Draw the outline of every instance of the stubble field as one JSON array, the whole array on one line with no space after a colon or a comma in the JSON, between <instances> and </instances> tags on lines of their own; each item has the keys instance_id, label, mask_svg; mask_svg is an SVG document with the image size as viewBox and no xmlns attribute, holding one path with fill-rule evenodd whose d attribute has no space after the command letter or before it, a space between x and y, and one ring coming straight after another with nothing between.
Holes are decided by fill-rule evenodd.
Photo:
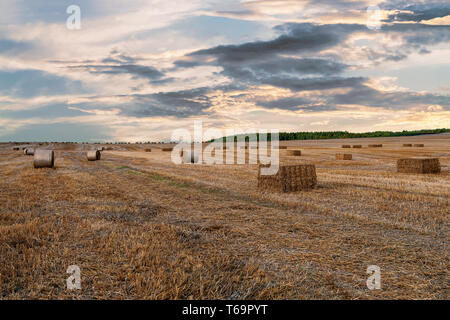
<instances>
[{"instance_id":1,"label":"stubble field","mask_svg":"<svg viewBox=\"0 0 450 320\"><path fill-rule=\"evenodd\" d=\"M450 266L449 262L450 134L414 137L280 142L290 149L302 149L302 157L286 156L286 150L280 150L281 163L314 163L317 168L318 187L314 190L284 194L257 191L257 165L175 165L170 160L170 152L162 152L159 145L113 145L114 150L102 152L102 161L87 162L84 151L93 146L76 144L56 144L43 147L56 150L55 169L33 169L32 158L12 149L12 144L0 144L0 299L337 299L450 299ZM395 163L399 157L439 157L442 170L441 174L402 174L396 172ZM368 265L378 265L381 270L381 290L369 290L366 285ZM81 271L81 290L67 290L67 267L78 264ZM353 153L352 161L335 161L336 152ZM341 144L363 144L363 149L341 149ZM425 143L425 148L404 148L402 143ZM368 143L383 143L383 148L367 148ZM152 152L144 152L144 148L152 148Z\"/></svg>"}]
</instances>

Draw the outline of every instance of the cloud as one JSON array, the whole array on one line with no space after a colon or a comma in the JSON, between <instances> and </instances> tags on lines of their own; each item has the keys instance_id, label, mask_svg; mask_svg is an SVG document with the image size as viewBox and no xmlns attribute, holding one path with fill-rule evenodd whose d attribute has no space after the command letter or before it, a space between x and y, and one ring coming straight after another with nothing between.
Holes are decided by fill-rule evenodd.
<instances>
[{"instance_id":1,"label":"cloud","mask_svg":"<svg viewBox=\"0 0 450 320\"><path fill-rule=\"evenodd\" d=\"M8 39L0 39L0 54L3 55L9 55L7 56L17 55L26 50L31 50L33 47L31 43L27 42L10 40Z\"/></svg>"},{"instance_id":2,"label":"cloud","mask_svg":"<svg viewBox=\"0 0 450 320\"><path fill-rule=\"evenodd\" d=\"M207 88L197 88L197 89L172 92L163 92L145 95L141 94L131 95L132 103L118 107L122 110L121 114L129 116L140 117L153 117L168 116L180 118L205 114L205 110L211 107L209 99L206 95L211 89Z\"/></svg>"},{"instance_id":3,"label":"cloud","mask_svg":"<svg viewBox=\"0 0 450 320\"><path fill-rule=\"evenodd\" d=\"M437 105L450 107L450 96L442 95L436 95L428 93L405 92L401 91L380 91L365 85L352 89L348 92L343 94L336 94L330 98L330 102L336 104L349 104L364 105L374 107L382 107L386 109L402 109L420 105Z\"/></svg>"},{"instance_id":4,"label":"cloud","mask_svg":"<svg viewBox=\"0 0 450 320\"><path fill-rule=\"evenodd\" d=\"M81 81L76 81L63 77L51 74L38 70L17 70L15 71L0 71L0 94L13 97L23 97L28 98L40 96L46 96L72 94L84 94L90 91L85 87Z\"/></svg>"},{"instance_id":5,"label":"cloud","mask_svg":"<svg viewBox=\"0 0 450 320\"><path fill-rule=\"evenodd\" d=\"M344 40L349 34L358 30L363 30L364 26L358 25L316 25L308 23L300 24L294 24L290 23L275 27L276 31L283 34L273 40L250 42L238 45L233 45L219 46L208 49L200 50L192 53L188 56L198 56L211 55L216 57L220 63L244 63L248 61L264 60L269 56L306 52L306 53L317 52L329 48L338 44Z\"/></svg>"},{"instance_id":6,"label":"cloud","mask_svg":"<svg viewBox=\"0 0 450 320\"><path fill-rule=\"evenodd\" d=\"M337 110L336 106L328 105L316 104L312 100L301 97L297 97L293 96L294 97L290 97L273 100L263 101L256 101L256 105L269 109L279 109L292 111L315 112L321 112L326 111Z\"/></svg>"},{"instance_id":7,"label":"cloud","mask_svg":"<svg viewBox=\"0 0 450 320\"><path fill-rule=\"evenodd\" d=\"M392 9L398 10L388 16L387 22L402 21L408 21L419 22L424 21L431 20L435 18L441 18L450 15L450 5L443 3L418 3L414 4L400 7L387 4L383 7L389 7Z\"/></svg>"}]
</instances>

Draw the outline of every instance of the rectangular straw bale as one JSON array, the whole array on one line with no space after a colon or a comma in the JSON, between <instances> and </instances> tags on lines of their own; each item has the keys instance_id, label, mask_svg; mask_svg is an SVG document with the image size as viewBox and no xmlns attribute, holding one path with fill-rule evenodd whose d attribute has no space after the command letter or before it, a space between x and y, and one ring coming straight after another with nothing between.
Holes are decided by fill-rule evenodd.
<instances>
[{"instance_id":1,"label":"rectangular straw bale","mask_svg":"<svg viewBox=\"0 0 450 320\"><path fill-rule=\"evenodd\" d=\"M362 148L362 145L354 145L351 147L356 148Z\"/></svg>"},{"instance_id":2,"label":"rectangular straw bale","mask_svg":"<svg viewBox=\"0 0 450 320\"><path fill-rule=\"evenodd\" d=\"M336 160L352 160L352 154L336 153Z\"/></svg>"},{"instance_id":3,"label":"rectangular straw bale","mask_svg":"<svg viewBox=\"0 0 450 320\"><path fill-rule=\"evenodd\" d=\"M423 174L428 173L440 173L441 171L440 163L438 158L405 158L397 160L397 172L404 173L419 173Z\"/></svg>"},{"instance_id":4,"label":"rectangular straw bale","mask_svg":"<svg viewBox=\"0 0 450 320\"><path fill-rule=\"evenodd\" d=\"M369 144L368 147L376 148L377 147L382 147L382 144Z\"/></svg>"},{"instance_id":5,"label":"rectangular straw bale","mask_svg":"<svg viewBox=\"0 0 450 320\"><path fill-rule=\"evenodd\" d=\"M287 146L279 146L279 149L285 149L283 150L287 149Z\"/></svg>"},{"instance_id":6,"label":"rectangular straw bale","mask_svg":"<svg viewBox=\"0 0 450 320\"><path fill-rule=\"evenodd\" d=\"M146 151L144 152L151 152L153 150L149 148L148 148L144 150Z\"/></svg>"},{"instance_id":7,"label":"rectangular straw bale","mask_svg":"<svg viewBox=\"0 0 450 320\"><path fill-rule=\"evenodd\" d=\"M424 147L424 144L414 144L414 147Z\"/></svg>"},{"instance_id":8,"label":"rectangular straw bale","mask_svg":"<svg viewBox=\"0 0 450 320\"><path fill-rule=\"evenodd\" d=\"M403 147L412 147L412 144L403 144Z\"/></svg>"},{"instance_id":9,"label":"rectangular straw bale","mask_svg":"<svg viewBox=\"0 0 450 320\"><path fill-rule=\"evenodd\" d=\"M351 148L351 145L342 145L342 148Z\"/></svg>"},{"instance_id":10,"label":"rectangular straw bale","mask_svg":"<svg viewBox=\"0 0 450 320\"><path fill-rule=\"evenodd\" d=\"M317 179L315 165L311 164L286 165L280 166L278 172L274 175L261 175L261 168L268 167L271 165L264 165L260 164L258 172L258 188L261 190L265 190L277 192L291 192L312 189L317 185Z\"/></svg>"},{"instance_id":11,"label":"rectangular straw bale","mask_svg":"<svg viewBox=\"0 0 450 320\"><path fill-rule=\"evenodd\" d=\"M166 152L170 152L174 149L172 148L162 148L162 151Z\"/></svg>"},{"instance_id":12,"label":"rectangular straw bale","mask_svg":"<svg viewBox=\"0 0 450 320\"><path fill-rule=\"evenodd\" d=\"M291 156L301 156L301 150L287 150L287 154Z\"/></svg>"}]
</instances>

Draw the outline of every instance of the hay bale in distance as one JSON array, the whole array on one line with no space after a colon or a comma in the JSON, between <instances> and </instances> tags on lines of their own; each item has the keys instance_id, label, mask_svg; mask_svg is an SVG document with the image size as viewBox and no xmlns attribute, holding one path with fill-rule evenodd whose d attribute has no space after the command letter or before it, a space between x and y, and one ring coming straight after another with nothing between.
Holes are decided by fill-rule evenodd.
<instances>
[{"instance_id":1,"label":"hay bale in distance","mask_svg":"<svg viewBox=\"0 0 450 320\"><path fill-rule=\"evenodd\" d=\"M362 148L362 145L354 145L351 147L356 148Z\"/></svg>"},{"instance_id":2,"label":"hay bale in distance","mask_svg":"<svg viewBox=\"0 0 450 320\"><path fill-rule=\"evenodd\" d=\"M25 148L24 151L24 155L34 155L35 151L33 148Z\"/></svg>"},{"instance_id":3,"label":"hay bale in distance","mask_svg":"<svg viewBox=\"0 0 450 320\"><path fill-rule=\"evenodd\" d=\"M162 148L162 151L166 152L170 152L173 151L173 148Z\"/></svg>"},{"instance_id":4,"label":"hay bale in distance","mask_svg":"<svg viewBox=\"0 0 450 320\"><path fill-rule=\"evenodd\" d=\"M278 172L274 175L261 175L261 168L265 167L269 167L269 165L264 165L260 164L258 172L258 188L262 190L266 190L278 192L289 192L313 189L317 184L316 168L314 164L308 164L288 165L280 166Z\"/></svg>"},{"instance_id":5,"label":"hay bale in distance","mask_svg":"<svg viewBox=\"0 0 450 320\"><path fill-rule=\"evenodd\" d=\"M91 150L87 152L87 160L90 161L95 161L100 160L101 156L101 152L98 150Z\"/></svg>"},{"instance_id":6,"label":"hay bale in distance","mask_svg":"<svg viewBox=\"0 0 450 320\"><path fill-rule=\"evenodd\" d=\"M351 148L351 146L349 145L342 145L342 148Z\"/></svg>"},{"instance_id":7,"label":"hay bale in distance","mask_svg":"<svg viewBox=\"0 0 450 320\"><path fill-rule=\"evenodd\" d=\"M403 144L403 147L412 147L412 144Z\"/></svg>"},{"instance_id":8,"label":"hay bale in distance","mask_svg":"<svg viewBox=\"0 0 450 320\"><path fill-rule=\"evenodd\" d=\"M54 152L53 150L49 150L37 149L34 154L34 168L54 168Z\"/></svg>"},{"instance_id":9,"label":"hay bale in distance","mask_svg":"<svg viewBox=\"0 0 450 320\"><path fill-rule=\"evenodd\" d=\"M151 152L153 150L151 149L145 149L145 152Z\"/></svg>"},{"instance_id":10,"label":"hay bale in distance","mask_svg":"<svg viewBox=\"0 0 450 320\"><path fill-rule=\"evenodd\" d=\"M418 173L422 174L431 173L440 173L441 171L440 163L438 158L405 158L397 160L397 172L402 173Z\"/></svg>"},{"instance_id":11,"label":"hay bale in distance","mask_svg":"<svg viewBox=\"0 0 450 320\"><path fill-rule=\"evenodd\" d=\"M19 151L21 149L18 147L13 147L14 152L15 151Z\"/></svg>"},{"instance_id":12,"label":"hay bale in distance","mask_svg":"<svg viewBox=\"0 0 450 320\"><path fill-rule=\"evenodd\" d=\"M382 144L369 144L368 147L372 148L381 147L382 147Z\"/></svg>"},{"instance_id":13,"label":"hay bale in distance","mask_svg":"<svg viewBox=\"0 0 450 320\"><path fill-rule=\"evenodd\" d=\"M301 150L287 150L287 154L291 156L301 156Z\"/></svg>"},{"instance_id":14,"label":"hay bale in distance","mask_svg":"<svg viewBox=\"0 0 450 320\"><path fill-rule=\"evenodd\" d=\"M352 154L336 153L336 160L352 160Z\"/></svg>"},{"instance_id":15,"label":"hay bale in distance","mask_svg":"<svg viewBox=\"0 0 450 320\"><path fill-rule=\"evenodd\" d=\"M417 147L424 147L424 144L415 144L412 146Z\"/></svg>"},{"instance_id":16,"label":"hay bale in distance","mask_svg":"<svg viewBox=\"0 0 450 320\"><path fill-rule=\"evenodd\" d=\"M283 150L287 149L287 146L279 146L278 150L279 148L280 150L283 149L285 149Z\"/></svg>"}]
</instances>

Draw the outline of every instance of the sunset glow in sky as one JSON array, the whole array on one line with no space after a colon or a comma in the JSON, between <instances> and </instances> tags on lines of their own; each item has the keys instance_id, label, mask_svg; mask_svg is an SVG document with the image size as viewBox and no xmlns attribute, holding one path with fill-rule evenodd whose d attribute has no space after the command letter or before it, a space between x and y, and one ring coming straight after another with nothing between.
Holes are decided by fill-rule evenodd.
<instances>
[{"instance_id":1,"label":"sunset glow in sky","mask_svg":"<svg viewBox=\"0 0 450 320\"><path fill-rule=\"evenodd\" d=\"M150 141L169 139L173 130L192 127L194 120L204 120L204 128L263 128L284 131L321 131L346 130L355 132L385 130L402 130L450 127L450 2L426 1L280 0L188 0L182 1L120 0L37 0L33 1L1 0L0 8L0 141ZM66 20L70 15L66 11L71 4L81 8L81 30L67 29ZM380 28L370 27L376 13ZM379 11L367 11L368 6L378 6Z\"/></svg>"}]
</instances>

